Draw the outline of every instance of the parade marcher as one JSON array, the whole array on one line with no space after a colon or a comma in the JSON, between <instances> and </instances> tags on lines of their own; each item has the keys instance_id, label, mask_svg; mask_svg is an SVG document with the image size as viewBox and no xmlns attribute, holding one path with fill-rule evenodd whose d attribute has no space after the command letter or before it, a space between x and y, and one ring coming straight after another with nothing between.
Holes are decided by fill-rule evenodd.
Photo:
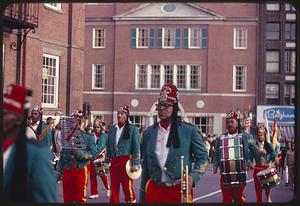
<instances>
[{"instance_id":1,"label":"parade marcher","mask_svg":"<svg viewBox=\"0 0 300 206\"><path fill-rule=\"evenodd\" d=\"M50 148L52 147L52 128L51 130L52 125L50 124L45 123L42 119L43 113L43 108L39 105L37 105L32 109L31 114L31 118L30 127L32 127L36 133L37 135L37 140L45 144Z\"/></svg>"},{"instance_id":2,"label":"parade marcher","mask_svg":"<svg viewBox=\"0 0 300 206\"><path fill-rule=\"evenodd\" d=\"M100 119L96 119L94 122L93 127L93 133L97 147L97 155L96 159L104 158L104 153L106 148L107 142L108 137L104 130L103 125L104 122ZM94 165L94 160L91 160L89 169L90 173L90 179L91 195L88 197L91 199L99 198L98 197L97 174ZM110 187L108 184L108 175L104 174L100 177L107 191L107 195L109 198L110 194Z\"/></svg>"},{"instance_id":3,"label":"parade marcher","mask_svg":"<svg viewBox=\"0 0 300 206\"><path fill-rule=\"evenodd\" d=\"M86 203L86 187L88 179L88 165L90 160L95 159L97 152L96 144L92 135L83 131L80 127L82 122L83 114L81 110L74 110L71 116L76 118L77 124L72 130L68 136L70 137L70 141L75 140L75 138L79 138L82 143L84 142L85 145L73 145L69 148L63 147L61 153L57 169L57 182L62 178L64 201L66 203ZM61 138L66 138L65 136Z\"/></svg>"},{"instance_id":4,"label":"parade marcher","mask_svg":"<svg viewBox=\"0 0 300 206\"><path fill-rule=\"evenodd\" d=\"M140 136L139 132L138 127L129 123L129 107L125 104L119 108L117 115L117 122L114 126L110 127L108 135L108 140L105 157L105 163L110 165L111 188L110 203L119 203L120 201L119 195L120 183L122 186L126 202L136 202L135 194L133 188L133 180L127 175L126 170L126 165L127 161L131 159L132 164L131 169L132 172L137 172L140 168Z\"/></svg>"},{"instance_id":5,"label":"parade marcher","mask_svg":"<svg viewBox=\"0 0 300 206\"><path fill-rule=\"evenodd\" d=\"M232 111L226 114L226 127L228 132L222 135L217 139L216 144L214 160L213 165L213 174L217 173L218 168L220 168L221 175L220 182L223 199L222 201L231 203L232 201L240 203L245 202L245 197L244 193L246 184L246 170L250 169L251 163L251 156L250 151L257 153L258 149L252 144L248 144L254 142L252 135L248 132L244 132L242 133L238 131L239 124L238 121L238 116L236 112ZM231 148L240 148L234 150Z\"/></svg>"},{"instance_id":6,"label":"parade marcher","mask_svg":"<svg viewBox=\"0 0 300 206\"><path fill-rule=\"evenodd\" d=\"M174 84L166 84L162 87L156 108L160 121L154 124L143 131L141 152L142 150L142 175L139 202L155 202L159 203L168 202L192 202L192 189L200 179L204 172L207 164L208 156L200 130L194 125L181 121L178 115L178 98L177 89ZM181 158L183 158L183 167L188 166L188 181L186 181L188 187L185 192L186 196L181 196L181 176L182 178ZM192 164L192 157L195 161Z\"/></svg>"},{"instance_id":7,"label":"parade marcher","mask_svg":"<svg viewBox=\"0 0 300 206\"><path fill-rule=\"evenodd\" d=\"M294 189L294 181L295 163L295 143L293 141L289 141L287 144L287 149L285 161L284 166L287 167L288 173L288 181L287 181L289 186L293 189Z\"/></svg>"},{"instance_id":8,"label":"parade marcher","mask_svg":"<svg viewBox=\"0 0 300 206\"><path fill-rule=\"evenodd\" d=\"M34 140L29 140L26 136L26 131L31 128L26 127L27 121L28 110L30 106L28 91L25 87L12 84L4 88L3 101L3 129L4 135L2 147L3 153L3 189L5 196L9 201L23 203L38 203L57 202L57 197L56 184L54 171L51 162L51 153L48 147L45 146Z\"/></svg>"},{"instance_id":9,"label":"parade marcher","mask_svg":"<svg viewBox=\"0 0 300 206\"><path fill-rule=\"evenodd\" d=\"M253 155L255 161L255 165L253 175L255 186L255 187L257 202L260 203L262 202L262 191L263 189L257 176L259 172L268 168L271 168L275 162L277 158L277 157L276 153L272 144L266 141L266 138L267 132L265 127L262 126L258 128L257 136L257 140L254 144L260 149L259 153ZM267 198L267 202L271 202L271 189L266 189L265 192Z\"/></svg>"}]
</instances>

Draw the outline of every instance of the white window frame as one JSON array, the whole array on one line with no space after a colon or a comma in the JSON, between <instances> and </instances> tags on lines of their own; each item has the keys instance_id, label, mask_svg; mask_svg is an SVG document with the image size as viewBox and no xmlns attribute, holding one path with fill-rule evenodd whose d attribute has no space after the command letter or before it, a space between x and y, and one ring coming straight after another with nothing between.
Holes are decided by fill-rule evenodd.
<instances>
[{"instance_id":1,"label":"white window frame","mask_svg":"<svg viewBox=\"0 0 300 206\"><path fill-rule=\"evenodd\" d=\"M138 126L139 130L142 126L142 128L145 128L145 118L147 118L143 115L131 114L130 116L130 120L134 126L135 125ZM140 122L137 123L136 121L136 117L139 117L140 118Z\"/></svg>"},{"instance_id":2,"label":"white window frame","mask_svg":"<svg viewBox=\"0 0 300 206\"><path fill-rule=\"evenodd\" d=\"M136 64L135 67L135 89L140 90L147 90L160 89L162 85L166 84L165 79L165 66L170 66L172 71L172 83L176 84L177 86L177 72L178 70L177 65L172 63L158 64L152 63L154 64ZM186 72L185 76L186 86L185 88L177 88L180 90L189 90L200 91L201 89L201 65L199 64L177 64L186 66ZM159 65L160 75L160 84L159 88L155 88L151 86L152 76L152 65ZM198 88L191 88L191 66L195 66L198 67L199 76L197 77L198 79ZM145 76L146 74L145 81L146 79L145 87L140 87L139 82L139 73L140 73L139 69L141 65L145 65L146 67Z\"/></svg>"},{"instance_id":3,"label":"white window frame","mask_svg":"<svg viewBox=\"0 0 300 206\"><path fill-rule=\"evenodd\" d=\"M234 28L234 46L233 44L234 49L247 49L247 29L243 28ZM241 37L245 39L240 39L239 32L242 32L242 35L243 37ZM243 32L244 32L244 36L243 36ZM240 43L241 41L241 45L239 45Z\"/></svg>"},{"instance_id":4,"label":"white window frame","mask_svg":"<svg viewBox=\"0 0 300 206\"><path fill-rule=\"evenodd\" d=\"M278 3L267 3L266 6L266 10L269 11L280 11L280 4Z\"/></svg>"},{"instance_id":5,"label":"white window frame","mask_svg":"<svg viewBox=\"0 0 300 206\"><path fill-rule=\"evenodd\" d=\"M236 92L246 92L247 88L247 66L245 65L233 65L233 91ZM244 78L242 84L243 89L239 89L235 88L237 87L237 77L236 73L237 71L237 67L243 68L244 70Z\"/></svg>"},{"instance_id":6,"label":"white window frame","mask_svg":"<svg viewBox=\"0 0 300 206\"><path fill-rule=\"evenodd\" d=\"M161 87L161 71L160 73L161 69L161 65L159 64L151 64L149 65L150 67L150 88L153 89L160 89ZM152 87L152 83L153 79L152 76L153 78L153 70L152 72L153 66L158 66L159 74L158 72L159 78L159 82L158 87ZM157 75L156 73L155 75Z\"/></svg>"},{"instance_id":7,"label":"white window frame","mask_svg":"<svg viewBox=\"0 0 300 206\"><path fill-rule=\"evenodd\" d=\"M61 12L62 11L62 7L61 3L44 3L44 6L53 10Z\"/></svg>"},{"instance_id":8,"label":"white window frame","mask_svg":"<svg viewBox=\"0 0 300 206\"><path fill-rule=\"evenodd\" d=\"M91 33L93 33L92 40L92 48L105 48L106 36L106 29L102 28L93 28L93 32ZM102 46L97 46L96 43L96 30L102 30L103 32L103 46L101 45Z\"/></svg>"},{"instance_id":9,"label":"white window frame","mask_svg":"<svg viewBox=\"0 0 300 206\"><path fill-rule=\"evenodd\" d=\"M92 64L92 88L93 90L104 89L105 87L105 65L103 64ZM96 87L95 85L96 81L95 77L96 73L95 73L97 66L101 66L103 70L102 80L100 81L104 82L101 84L104 86L100 87Z\"/></svg>"},{"instance_id":10,"label":"white window frame","mask_svg":"<svg viewBox=\"0 0 300 206\"><path fill-rule=\"evenodd\" d=\"M265 96L266 100L268 99L277 99L275 100L279 101L280 95L280 87L279 83L266 83L266 85L265 89L266 93ZM277 92L276 94L274 92L271 91L274 91L273 90ZM272 92L271 93L266 92L268 91ZM274 98L275 96L276 95L276 97L277 98Z\"/></svg>"},{"instance_id":11,"label":"white window frame","mask_svg":"<svg viewBox=\"0 0 300 206\"><path fill-rule=\"evenodd\" d=\"M42 101L41 105L46 108L57 108L58 106L58 97L59 83L60 65L60 56L57 56L49 54L44 53L43 56L43 58L51 58L56 60L56 65L55 69L56 71L55 80L56 78L54 85L54 99L53 103L43 103ZM44 78L46 70L43 64L42 71L42 78ZM43 92L42 95L43 97ZM43 99L42 100L43 102Z\"/></svg>"},{"instance_id":12,"label":"white window frame","mask_svg":"<svg viewBox=\"0 0 300 206\"><path fill-rule=\"evenodd\" d=\"M163 28L162 31L162 47L165 48L172 48L172 49L176 47L176 28ZM171 43L173 43L173 45L167 46L165 45L166 33L167 30L171 30L172 31L171 36Z\"/></svg>"},{"instance_id":13,"label":"white window frame","mask_svg":"<svg viewBox=\"0 0 300 206\"><path fill-rule=\"evenodd\" d=\"M149 48L150 42L150 29L148 28L136 28L136 39L137 43L136 41L137 48ZM147 30L147 37L143 37L146 38L147 42L147 46L140 46L140 39L141 39L139 35L140 35L140 30Z\"/></svg>"},{"instance_id":14,"label":"white window frame","mask_svg":"<svg viewBox=\"0 0 300 206\"><path fill-rule=\"evenodd\" d=\"M199 116L197 117L191 117L192 124L196 125L199 129L200 131L204 133L204 131L201 131L201 127L205 127L208 130L212 130L207 132L208 133L209 133L213 132L213 128L214 126L213 121L214 123L214 117L210 116ZM201 124L201 119L203 118L207 118L208 120L208 124ZM195 122L196 118L199 118L200 122L200 124L196 124Z\"/></svg>"},{"instance_id":15,"label":"white window frame","mask_svg":"<svg viewBox=\"0 0 300 206\"><path fill-rule=\"evenodd\" d=\"M200 42L201 42L200 39L202 39L202 29L198 28L188 28L188 44L189 48L201 48L202 46ZM196 30L199 32L197 37L193 36L192 35L193 32L191 31ZM199 45L192 45L192 39L196 39L196 43L197 41Z\"/></svg>"},{"instance_id":16,"label":"white window frame","mask_svg":"<svg viewBox=\"0 0 300 206\"><path fill-rule=\"evenodd\" d=\"M266 66L265 64L266 70L265 68L266 73L279 73L280 71L280 51L278 50L267 50L266 53ZM278 54L278 59L275 60L275 59L268 60L267 57L268 59L268 54L271 54L269 53L274 53ZM277 69L276 71L272 71L269 69L267 68L269 68L268 65L277 65Z\"/></svg>"}]
</instances>

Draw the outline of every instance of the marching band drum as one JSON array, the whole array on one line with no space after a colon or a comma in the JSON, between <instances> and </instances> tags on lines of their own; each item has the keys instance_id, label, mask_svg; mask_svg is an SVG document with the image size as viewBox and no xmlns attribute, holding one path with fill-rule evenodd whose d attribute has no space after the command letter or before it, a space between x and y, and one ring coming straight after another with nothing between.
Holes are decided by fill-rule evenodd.
<instances>
[{"instance_id":1,"label":"marching band drum","mask_svg":"<svg viewBox=\"0 0 300 206\"><path fill-rule=\"evenodd\" d=\"M258 179L262 187L262 188L266 190L271 188L280 184L280 178L277 174L277 172L276 168L268 168L263 170L258 173L257 174Z\"/></svg>"},{"instance_id":2,"label":"marching band drum","mask_svg":"<svg viewBox=\"0 0 300 206\"><path fill-rule=\"evenodd\" d=\"M228 138L224 136L221 136L220 139L221 147L220 145L221 153L221 167L220 165L221 174L223 177L225 186L226 185L235 185L246 184L246 169L243 151L242 136L242 134L238 134L237 136L232 138Z\"/></svg>"}]
</instances>

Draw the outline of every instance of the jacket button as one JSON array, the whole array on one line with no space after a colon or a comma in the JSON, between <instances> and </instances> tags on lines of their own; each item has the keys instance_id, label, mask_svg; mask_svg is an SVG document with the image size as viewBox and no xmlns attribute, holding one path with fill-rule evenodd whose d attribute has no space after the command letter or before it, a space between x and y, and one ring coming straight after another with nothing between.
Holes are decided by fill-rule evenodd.
<instances>
[{"instance_id":1,"label":"jacket button","mask_svg":"<svg viewBox=\"0 0 300 206\"><path fill-rule=\"evenodd\" d=\"M167 171L167 167L164 167L163 170L166 171Z\"/></svg>"}]
</instances>

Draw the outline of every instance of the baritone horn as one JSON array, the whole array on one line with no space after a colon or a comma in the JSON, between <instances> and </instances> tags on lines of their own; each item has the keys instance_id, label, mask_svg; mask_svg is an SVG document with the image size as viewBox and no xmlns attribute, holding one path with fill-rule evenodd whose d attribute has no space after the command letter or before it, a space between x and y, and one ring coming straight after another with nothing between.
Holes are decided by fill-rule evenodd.
<instances>
[{"instance_id":1,"label":"baritone horn","mask_svg":"<svg viewBox=\"0 0 300 206\"><path fill-rule=\"evenodd\" d=\"M191 202L189 196L190 196L189 192L188 177L189 177L188 172L188 165L184 166L186 167L184 169L183 162L184 156L181 156L181 202L184 203L189 203Z\"/></svg>"}]
</instances>

